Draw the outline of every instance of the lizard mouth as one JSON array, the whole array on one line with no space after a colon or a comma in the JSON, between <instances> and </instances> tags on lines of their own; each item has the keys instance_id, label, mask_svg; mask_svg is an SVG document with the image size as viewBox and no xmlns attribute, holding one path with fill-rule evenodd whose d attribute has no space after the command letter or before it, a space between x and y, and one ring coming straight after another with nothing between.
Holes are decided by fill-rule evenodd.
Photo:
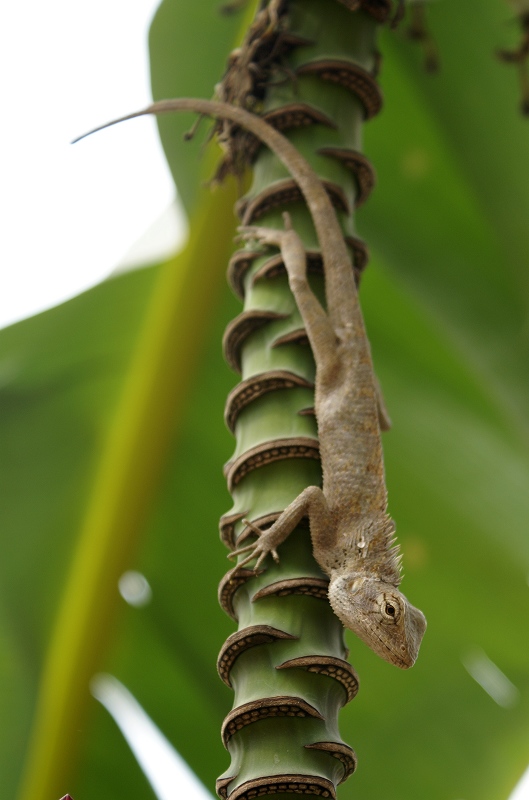
<instances>
[{"instance_id":1,"label":"lizard mouth","mask_svg":"<svg viewBox=\"0 0 529 800\"><path fill-rule=\"evenodd\" d=\"M400 667L400 668L407 669L413 666L414 660L410 658L407 659L389 645L379 634L376 628L371 628L370 626L369 630L374 639L376 638L384 650L386 650L389 656L385 660Z\"/></svg>"},{"instance_id":2,"label":"lizard mouth","mask_svg":"<svg viewBox=\"0 0 529 800\"><path fill-rule=\"evenodd\" d=\"M348 603L343 602L343 583L339 578L336 582L331 581L328 594L332 608L345 627L354 633L382 659L402 669L409 669L415 662L419 645L422 635L420 620L415 620L413 615L408 618L409 608L402 609L402 616L398 624L381 624L381 613L373 597L373 607L369 610L362 608L360 603L356 602L356 598L350 599ZM422 617L421 612L416 613Z\"/></svg>"},{"instance_id":3,"label":"lizard mouth","mask_svg":"<svg viewBox=\"0 0 529 800\"><path fill-rule=\"evenodd\" d=\"M380 635L379 629L377 625L367 624L362 625L359 619L359 623L354 628L349 621L345 623L345 627L348 628L371 649L380 657L386 661L402 669L408 669L414 664L415 659L407 653L404 656L396 647L392 647L384 637ZM364 623L366 622L364 617Z\"/></svg>"}]
</instances>

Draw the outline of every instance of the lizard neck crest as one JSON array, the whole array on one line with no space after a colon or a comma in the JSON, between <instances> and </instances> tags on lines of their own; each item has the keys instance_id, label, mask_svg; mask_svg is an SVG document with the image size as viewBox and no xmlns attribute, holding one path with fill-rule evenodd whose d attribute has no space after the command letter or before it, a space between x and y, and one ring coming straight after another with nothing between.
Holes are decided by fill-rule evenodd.
<instances>
[{"instance_id":1,"label":"lizard neck crest","mask_svg":"<svg viewBox=\"0 0 529 800\"><path fill-rule=\"evenodd\" d=\"M378 655L390 663L404 669L413 666L426 628L426 620L421 611L410 604L404 595L394 585L368 575L349 572L332 575L329 587L329 601L335 613L346 627L357 635Z\"/></svg>"}]
</instances>

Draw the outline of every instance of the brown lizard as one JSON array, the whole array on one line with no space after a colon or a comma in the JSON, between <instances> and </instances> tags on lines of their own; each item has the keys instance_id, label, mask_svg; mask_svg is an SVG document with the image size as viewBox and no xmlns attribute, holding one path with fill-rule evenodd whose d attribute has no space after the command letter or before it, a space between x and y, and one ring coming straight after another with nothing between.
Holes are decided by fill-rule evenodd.
<instances>
[{"instance_id":1,"label":"brown lizard","mask_svg":"<svg viewBox=\"0 0 529 800\"><path fill-rule=\"evenodd\" d=\"M277 549L304 516L308 516L315 560L329 577L329 602L340 620L383 659L404 669L414 664L427 623L421 611L412 606L398 588L401 580L400 557L394 543L395 525L387 513L387 498L373 367L348 251L333 206L318 176L292 143L259 117L240 108L208 100L184 98L157 102L144 109L101 126L95 131L140 115L188 111L227 119L249 130L275 153L299 185L312 216L324 263L327 312L323 309L307 282L305 250L300 239L287 223L285 231L250 227L243 229L243 235L280 248L292 290L303 319L316 361L315 405L323 475L323 488L308 486L266 531L249 526L258 536L257 541L236 550L232 555L247 554L235 569L257 558L256 569L270 552L277 560Z\"/></svg>"}]
</instances>

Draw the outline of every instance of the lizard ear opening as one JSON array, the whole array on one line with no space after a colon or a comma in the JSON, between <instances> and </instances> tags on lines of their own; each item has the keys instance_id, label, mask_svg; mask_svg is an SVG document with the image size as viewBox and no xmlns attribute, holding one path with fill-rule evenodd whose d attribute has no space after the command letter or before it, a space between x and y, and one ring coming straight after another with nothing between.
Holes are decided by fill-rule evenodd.
<instances>
[{"instance_id":1,"label":"lizard ear opening","mask_svg":"<svg viewBox=\"0 0 529 800\"><path fill-rule=\"evenodd\" d=\"M366 579L365 577L354 576L348 581L347 585L347 589L351 594L355 594L360 591L365 583Z\"/></svg>"}]
</instances>

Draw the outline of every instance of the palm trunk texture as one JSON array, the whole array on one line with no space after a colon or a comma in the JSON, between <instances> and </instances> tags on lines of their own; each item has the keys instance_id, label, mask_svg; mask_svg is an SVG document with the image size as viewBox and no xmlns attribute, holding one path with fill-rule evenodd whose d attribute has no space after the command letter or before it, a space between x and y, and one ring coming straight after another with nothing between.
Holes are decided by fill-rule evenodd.
<instances>
[{"instance_id":1,"label":"palm trunk texture","mask_svg":"<svg viewBox=\"0 0 529 800\"><path fill-rule=\"evenodd\" d=\"M336 787L350 776L357 765L354 750L339 737L338 711L355 697L359 679L347 660L342 626L327 602L327 579L313 558L308 526L300 525L280 548L280 564L268 558L258 575L246 567L226 575L219 585L219 599L223 608L239 625L222 647L218 662L219 677L235 691L233 708L223 723L222 738L232 763L216 783L220 798L244 800L265 795L336 797ZM255 55L249 72L256 87L265 86L256 109L294 143L318 172L335 206L350 248L358 280L367 260L366 245L354 234L354 209L366 199L374 184L373 168L361 153L363 123L378 113L383 102L375 78L378 62L376 44L377 26L391 14L391 1L295 0L272 3L260 9L247 38ZM313 407L314 362L279 254L245 249L235 252L229 266L229 283L244 302L244 311L228 325L224 339L225 359L242 377L226 401L226 421L236 438L235 452L224 469L234 505L220 521L221 539L232 550L249 520L266 529L307 485L322 485L317 430ZM253 162L253 184L236 209L243 223L282 227L282 213L287 209L306 246L311 284L323 298L322 262L314 229L298 188L280 163L270 152L247 136L243 142L244 157ZM230 73L224 76L225 99L238 101L230 92Z\"/></svg>"}]
</instances>

